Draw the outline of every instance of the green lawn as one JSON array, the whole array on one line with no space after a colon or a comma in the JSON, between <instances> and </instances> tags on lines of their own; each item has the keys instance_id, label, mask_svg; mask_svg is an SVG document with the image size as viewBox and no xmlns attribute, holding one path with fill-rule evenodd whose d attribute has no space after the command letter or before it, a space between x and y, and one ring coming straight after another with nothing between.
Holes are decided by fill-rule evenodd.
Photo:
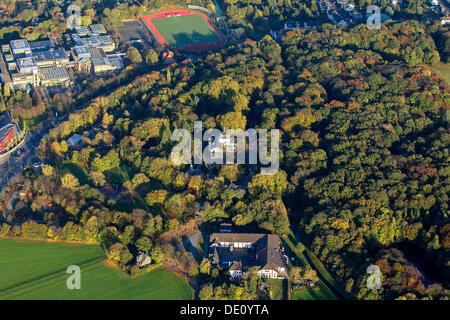
<instances>
[{"instance_id":1,"label":"green lawn","mask_svg":"<svg viewBox=\"0 0 450 320\"><path fill-rule=\"evenodd\" d=\"M270 279L270 285L272 293L272 300L286 300L287 298L287 280L277 279Z\"/></svg>"},{"instance_id":2,"label":"green lawn","mask_svg":"<svg viewBox=\"0 0 450 320\"><path fill-rule=\"evenodd\" d=\"M337 298L329 288L325 286L325 284L321 281L319 281L320 285L320 288L312 289L307 289L297 290L291 293L290 300L337 300Z\"/></svg>"},{"instance_id":3,"label":"green lawn","mask_svg":"<svg viewBox=\"0 0 450 320\"><path fill-rule=\"evenodd\" d=\"M220 37L204 18L196 14L191 15L175 16L167 18L153 18L151 21L169 45L181 48L185 47L187 45L203 43L218 42L222 40Z\"/></svg>"},{"instance_id":4,"label":"green lawn","mask_svg":"<svg viewBox=\"0 0 450 320\"><path fill-rule=\"evenodd\" d=\"M78 179L81 184L89 184L88 173L86 169L87 168L82 167L77 164L69 162L67 163L65 163L62 167L63 169L67 169L71 173Z\"/></svg>"},{"instance_id":5,"label":"green lawn","mask_svg":"<svg viewBox=\"0 0 450 320\"><path fill-rule=\"evenodd\" d=\"M332 285L335 286L335 290L337 290L342 294L339 286L333 278L321 264L318 260L307 248L302 252L298 252L295 247L296 245L296 241L294 236L292 232L287 235L282 237L282 239L286 245L290 248L291 252L294 254L296 259L295 264L303 267L309 265L308 261L305 256L306 253L313 263L312 267L321 275ZM338 300L338 298L325 283L321 280L319 280L320 288L312 290L302 290L301 292L297 291L291 295L290 299L293 300Z\"/></svg>"},{"instance_id":6,"label":"green lawn","mask_svg":"<svg viewBox=\"0 0 450 320\"><path fill-rule=\"evenodd\" d=\"M103 251L98 245L80 245L76 244L20 241L1 239L0 245L0 299L154 299L168 299L172 300L193 298L193 292L186 280L161 267L157 268L134 279L129 278L119 271L105 264ZM66 281L69 276L65 271L68 266L73 264L81 267L81 290L70 290L66 288Z\"/></svg>"},{"instance_id":7,"label":"green lawn","mask_svg":"<svg viewBox=\"0 0 450 320\"><path fill-rule=\"evenodd\" d=\"M436 71L447 83L449 86L450 84L450 65L442 62L437 65L432 67L432 69Z\"/></svg>"}]
</instances>

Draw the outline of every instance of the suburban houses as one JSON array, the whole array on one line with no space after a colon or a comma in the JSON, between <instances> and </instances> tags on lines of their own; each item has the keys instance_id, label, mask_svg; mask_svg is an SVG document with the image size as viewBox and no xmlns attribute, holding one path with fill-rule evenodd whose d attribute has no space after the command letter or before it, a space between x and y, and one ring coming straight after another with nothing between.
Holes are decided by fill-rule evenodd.
<instances>
[{"instance_id":1,"label":"suburban houses","mask_svg":"<svg viewBox=\"0 0 450 320\"><path fill-rule=\"evenodd\" d=\"M282 279L287 277L286 272L286 262L287 258L283 255L280 245L280 240L279 236L270 234L248 233L230 233L214 233L210 235L209 256L212 265L219 265L222 267L228 268L232 279L241 277L245 275L250 267L258 267L258 275L262 278Z\"/></svg>"}]
</instances>

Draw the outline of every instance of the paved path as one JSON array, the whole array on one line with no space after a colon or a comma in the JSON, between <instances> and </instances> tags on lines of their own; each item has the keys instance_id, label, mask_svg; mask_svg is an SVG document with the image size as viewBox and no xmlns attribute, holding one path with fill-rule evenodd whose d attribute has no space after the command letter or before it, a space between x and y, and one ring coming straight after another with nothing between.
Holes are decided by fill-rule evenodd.
<instances>
[{"instance_id":1,"label":"paved path","mask_svg":"<svg viewBox=\"0 0 450 320\"><path fill-rule=\"evenodd\" d=\"M201 231L197 233L191 236L185 240L180 244L176 246L174 250L177 251L186 246L186 245L190 245L190 251L194 257L195 259L197 255L197 247L199 239L202 237Z\"/></svg>"}]
</instances>

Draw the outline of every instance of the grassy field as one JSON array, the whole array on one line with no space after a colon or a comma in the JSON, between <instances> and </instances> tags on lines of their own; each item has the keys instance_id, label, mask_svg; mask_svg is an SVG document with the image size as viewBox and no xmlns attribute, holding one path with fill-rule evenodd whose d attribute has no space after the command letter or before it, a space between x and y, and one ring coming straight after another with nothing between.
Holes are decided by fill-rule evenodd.
<instances>
[{"instance_id":1,"label":"grassy field","mask_svg":"<svg viewBox=\"0 0 450 320\"><path fill-rule=\"evenodd\" d=\"M295 291L291 293L290 300L337 300L337 298L325 284L321 281L319 281L320 287L321 288L309 289L304 289Z\"/></svg>"},{"instance_id":2,"label":"grassy field","mask_svg":"<svg viewBox=\"0 0 450 320\"><path fill-rule=\"evenodd\" d=\"M286 300L287 298L287 280L279 279L270 279L270 285L272 293L272 300Z\"/></svg>"},{"instance_id":3,"label":"grassy field","mask_svg":"<svg viewBox=\"0 0 450 320\"><path fill-rule=\"evenodd\" d=\"M204 18L199 15L186 15L182 16L175 16L168 18L155 18L150 20L169 45L181 48L185 47L187 45L203 43L218 42L222 40L212 27L208 23Z\"/></svg>"},{"instance_id":4,"label":"grassy field","mask_svg":"<svg viewBox=\"0 0 450 320\"><path fill-rule=\"evenodd\" d=\"M186 280L161 267L155 269L136 278L131 279L119 271L107 265L104 260L104 253L98 245L84 245L78 244L20 241L1 239L0 247L0 299L112 299L167 299L171 300L184 299L193 299L193 292ZM81 290L67 290L66 281L69 276L65 271L69 265L78 265L81 269Z\"/></svg>"},{"instance_id":5,"label":"grassy field","mask_svg":"<svg viewBox=\"0 0 450 320\"><path fill-rule=\"evenodd\" d=\"M308 249L306 249L302 252L298 252L295 247L295 243L296 243L294 235L293 236L292 232L287 236L282 237L285 244L289 247L291 251L295 256L296 260L295 263L296 265L305 266L309 265L309 263L305 256L306 253L313 263L312 267L330 283L330 284L335 286L335 290L337 290L342 294L338 285L335 281L327 271L321 264L321 262L314 260L318 258L313 257ZM320 288L312 290L303 290L300 292L296 292L291 295L290 300L314 300L318 299L325 300L337 300L339 299L327 285L321 280L319 280Z\"/></svg>"},{"instance_id":6,"label":"grassy field","mask_svg":"<svg viewBox=\"0 0 450 320\"><path fill-rule=\"evenodd\" d=\"M435 71L446 81L449 86L450 84L450 65L441 62L437 65L431 68Z\"/></svg>"}]
</instances>

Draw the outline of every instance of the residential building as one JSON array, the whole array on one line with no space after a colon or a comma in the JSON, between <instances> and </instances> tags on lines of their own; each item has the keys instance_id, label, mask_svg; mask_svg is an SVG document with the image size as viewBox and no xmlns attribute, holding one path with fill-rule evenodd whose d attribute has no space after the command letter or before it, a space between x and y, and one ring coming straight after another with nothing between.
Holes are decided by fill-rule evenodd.
<instances>
[{"instance_id":1,"label":"residential building","mask_svg":"<svg viewBox=\"0 0 450 320\"><path fill-rule=\"evenodd\" d=\"M442 17L441 19L441 23L442 25L446 25L450 23L450 17Z\"/></svg>"},{"instance_id":2,"label":"residential building","mask_svg":"<svg viewBox=\"0 0 450 320\"><path fill-rule=\"evenodd\" d=\"M280 239L277 235L267 234L239 233L213 233L210 237L210 252L209 257L212 264L228 268L231 278L238 278L244 275L248 272L248 268L255 267L258 269L258 275L263 278L286 278L286 259L284 258L280 248Z\"/></svg>"},{"instance_id":3,"label":"residential building","mask_svg":"<svg viewBox=\"0 0 450 320\"><path fill-rule=\"evenodd\" d=\"M140 268L144 268L151 264L152 261L149 255L145 253L141 252L136 258L136 263Z\"/></svg>"},{"instance_id":4,"label":"residential building","mask_svg":"<svg viewBox=\"0 0 450 320\"><path fill-rule=\"evenodd\" d=\"M74 147L75 146L82 140L83 136L78 134L74 134L66 141L68 146Z\"/></svg>"}]
</instances>

